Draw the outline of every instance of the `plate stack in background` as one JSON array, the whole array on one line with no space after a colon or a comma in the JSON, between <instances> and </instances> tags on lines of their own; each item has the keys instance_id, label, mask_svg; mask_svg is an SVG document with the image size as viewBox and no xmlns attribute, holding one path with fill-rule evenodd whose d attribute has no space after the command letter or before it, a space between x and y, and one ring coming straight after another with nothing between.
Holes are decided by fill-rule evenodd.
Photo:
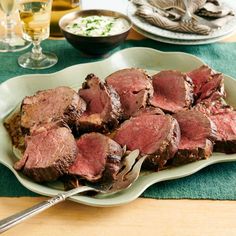
<instances>
[{"instance_id":1,"label":"plate stack in background","mask_svg":"<svg viewBox=\"0 0 236 236\"><path fill-rule=\"evenodd\" d=\"M178 23L182 26L181 18L178 19L178 15L184 14L185 8L179 0L170 0L166 1L160 0L133 0L128 3L127 13L133 23L133 27L136 31L145 36L154 40L167 43L185 45L196 45L207 44L219 41L228 37L235 33L236 29L236 7L235 0L219 0L212 3L212 1L205 1L204 5L200 11L195 10L193 16L199 17L199 20L203 19L208 21L210 26L213 21L215 26L219 23L219 28L214 27L208 32L203 34L196 31L197 32L177 32L180 30L171 30L165 28L165 22L168 24L173 20L173 25ZM195 0L193 1L189 1L192 6L190 4L190 9L195 7L194 4L200 4L200 2L204 2L204 0ZM199 22L197 18L196 19L195 24L202 24L204 29L205 23Z\"/></svg>"}]
</instances>

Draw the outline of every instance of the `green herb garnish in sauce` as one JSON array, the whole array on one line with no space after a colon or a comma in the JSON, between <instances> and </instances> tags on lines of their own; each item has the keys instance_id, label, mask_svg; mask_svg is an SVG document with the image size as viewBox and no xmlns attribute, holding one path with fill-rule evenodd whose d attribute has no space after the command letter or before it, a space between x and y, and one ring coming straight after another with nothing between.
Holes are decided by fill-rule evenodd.
<instances>
[{"instance_id":1,"label":"green herb garnish in sauce","mask_svg":"<svg viewBox=\"0 0 236 236\"><path fill-rule=\"evenodd\" d=\"M66 26L66 30L71 33L79 35L90 36L95 36L93 37L100 36L105 36L114 35L119 33L123 31L128 28L128 23L125 19L121 18L107 16L103 16L93 15L95 16L80 17L70 23Z\"/></svg>"}]
</instances>

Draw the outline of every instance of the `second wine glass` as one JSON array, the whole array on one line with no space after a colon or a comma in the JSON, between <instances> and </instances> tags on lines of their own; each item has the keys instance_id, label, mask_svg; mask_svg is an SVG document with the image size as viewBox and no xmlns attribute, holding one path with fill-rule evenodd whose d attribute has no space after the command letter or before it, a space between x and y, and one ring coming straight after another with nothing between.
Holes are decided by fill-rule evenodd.
<instances>
[{"instance_id":1,"label":"second wine glass","mask_svg":"<svg viewBox=\"0 0 236 236\"><path fill-rule=\"evenodd\" d=\"M42 52L42 49L40 45L41 41L47 39L49 36L49 30L51 11L52 4L52 0L18 0L19 4L19 14L23 29L23 36L27 41L32 41L33 45L32 51L25 54L19 57L18 61L19 65L25 68L36 69L42 69L50 67L56 64L58 60L57 56L55 54L47 52Z\"/></svg>"},{"instance_id":2,"label":"second wine glass","mask_svg":"<svg viewBox=\"0 0 236 236\"><path fill-rule=\"evenodd\" d=\"M17 24L15 19L16 17L15 13L16 11L16 0L0 0L0 8L2 12L2 13L0 11L0 16L3 12L6 20L2 20L2 25L4 26L5 30L3 36L2 33L4 32L1 32L0 41L0 52L11 52L20 51L25 49L30 46L30 42L29 42L25 40L19 35L15 31L15 25Z\"/></svg>"}]
</instances>

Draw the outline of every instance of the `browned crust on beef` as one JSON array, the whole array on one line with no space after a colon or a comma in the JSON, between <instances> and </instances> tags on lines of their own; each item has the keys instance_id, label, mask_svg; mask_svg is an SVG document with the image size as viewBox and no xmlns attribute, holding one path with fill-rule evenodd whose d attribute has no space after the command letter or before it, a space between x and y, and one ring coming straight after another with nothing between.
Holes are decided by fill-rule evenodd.
<instances>
[{"instance_id":1,"label":"browned crust on beef","mask_svg":"<svg viewBox=\"0 0 236 236\"><path fill-rule=\"evenodd\" d=\"M107 162L105 166L105 169L100 180L99 181L101 182L106 181L111 182L115 180L116 180L117 173L118 173L121 167L121 160L119 159L115 159L108 156Z\"/></svg>"},{"instance_id":2,"label":"browned crust on beef","mask_svg":"<svg viewBox=\"0 0 236 236\"><path fill-rule=\"evenodd\" d=\"M99 85L97 85L101 91L101 92L106 94L108 99L109 99L109 104L106 104L106 110L100 113L96 113L86 116L85 113L78 119L77 126L79 133L94 132L96 132L95 131L104 133L109 131L111 129L116 128L119 123L120 118L122 115L123 110L121 108L120 98L116 91L110 86L105 83L104 83L97 77L93 74L89 74L86 78L85 80L86 80L82 85L82 89L79 90L79 91L87 89L91 89L93 81L94 79L97 84ZM81 94L82 98L84 97Z\"/></svg>"},{"instance_id":3,"label":"browned crust on beef","mask_svg":"<svg viewBox=\"0 0 236 236\"><path fill-rule=\"evenodd\" d=\"M215 71L208 66L206 65L202 65L202 66L194 70L187 73L190 78L192 79L194 86L194 92L195 104L205 100L205 99L209 99L213 101L217 100L222 97L225 97L224 84L224 78L222 74Z\"/></svg>"},{"instance_id":4,"label":"browned crust on beef","mask_svg":"<svg viewBox=\"0 0 236 236\"><path fill-rule=\"evenodd\" d=\"M186 94L185 99L185 104L184 109L189 109L192 105L194 101L193 92L193 83L190 77L185 74L184 73L185 85Z\"/></svg>"},{"instance_id":5,"label":"browned crust on beef","mask_svg":"<svg viewBox=\"0 0 236 236\"><path fill-rule=\"evenodd\" d=\"M116 180L116 176L118 173L121 167L121 162L124 151L120 146L120 145L113 140L107 137L108 139L108 149L107 158L104 170L102 173L102 174L99 179L100 182L110 182Z\"/></svg>"},{"instance_id":6,"label":"browned crust on beef","mask_svg":"<svg viewBox=\"0 0 236 236\"><path fill-rule=\"evenodd\" d=\"M71 155L64 156L64 157L59 159L52 165L45 168L46 167L40 168L23 168L23 173L37 182L44 182L53 181L57 179L61 176L67 173L68 168L73 164L74 158L76 156L77 150L74 149Z\"/></svg>"},{"instance_id":7,"label":"browned crust on beef","mask_svg":"<svg viewBox=\"0 0 236 236\"><path fill-rule=\"evenodd\" d=\"M172 158L175 154L178 149L178 146L180 138L180 131L179 126L176 120L172 116L168 115L157 115L145 113L141 113L138 117L133 117L129 120L125 121L120 127L112 136L114 140L122 145L127 145L127 150L140 149L141 155L148 155L144 162L143 167L147 169L156 169L154 170L161 169L166 164L167 160ZM144 130L153 136L155 132L155 136L158 134L157 127L153 128L150 125L150 129L146 131L146 125L142 128L140 122L144 121L145 122L152 120L156 116L161 117L157 120L164 119L165 121L164 125L166 125L165 130L163 134L160 138L161 142L156 145L151 144L152 147L145 150L145 145L144 148L136 147L136 145L133 146L132 142L137 136L135 135L140 135L143 144L148 143L149 140L143 140L143 138L147 137L147 133L143 135ZM126 133L131 129L135 130L133 134ZM124 141L124 137L126 137L132 141L130 142Z\"/></svg>"},{"instance_id":8,"label":"browned crust on beef","mask_svg":"<svg viewBox=\"0 0 236 236\"><path fill-rule=\"evenodd\" d=\"M164 115L165 113L160 108L149 106L150 107L142 108L132 115L132 117L141 116L139 115L146 114L160 115Z\"/></svg>"},{"instance_id":9,"label":"browned crust on beef","mask_svg":"<svg viewBox=\"0 0 236 236\"><path fill-rule=\"evenodd\" d=\"M64 116L63 120L70 126L76 125L75 124L76 122L86 109L86 104L84 100L79 97L80 96L75 95L70 105L66 108L64 112Z\"/></svg>"},{"instance_id":10,"label":"browned crust on beef","mask_svg":"<svg viewBox=\"0 0 236 236\"><path fill-rule=\"evenodd\" d=\"M127 68L115 72L111 74L105 79L107 84L115 89L115 90L119 95L123 110L123 119L127 119L139 110L139 109L144 108L148 105L149 98L153 96L153 88L151 82L151 78L143 69L135 68ZM136 78L136 73L143 76L142 82L140 79L139 82L141 83L145 83L145 88L139 89L134 88L136 87L126 87L125 90L118 87L121 85L121 88L124 81L125 80L132 80L131 74L134 73L135 76L133 78ZM119 85L116 82L114 85L114 81L117 81L121 84ZM124 75L120 77L121 74ZM128 75L127 79L126 75ZM113 78L117 79L113 80ZM131 107L135 105L135 107ZM136 83L138 83L137 80Z\"/></svg>"},{"instance_id":11,"label":"browned crust on beef","mask_svg":"<svg viewBox=\"0 0 236 236\"><path fill-rule=\"evenodd\" d=\"M12 145L16 148L23 152L25 150L24 133L22 132L21 125L21 119L20 112L16 112L12 114L4 121L4 125L8 132L12 142Z\"/></svg>"},{"instance_id":12,"label":"browned crust on beef","mask_svg":"<svg viewBox=\"0 0 236 236\"><path fill-rule=\"evenodd\" d=\"M68 125L73 126L76 121L86 109L86 104L83 99L79 97L79 96L75 91L68 87L56 87L58 88L39 91L34 95L25 97L22 102L21 107L21 124L23 132L29 133L30 129L36 127L41 126L47 123L53 122L57 120L61 120L65 121ZM47 107L50 100L54 100L54 103L56 102L56 98L60 99L57 104L53 104L50 109ZM44 110L46 106L47 111Z\"/></svg>"},{"instance_id":13,"label":"browned crust on beef","mask_svg":"<svg viewBox=\"0 0 236 236\"><path fill-rule=\"evenodd\" d=\"M51 132L48 130L44 130L35 133L34 135L26 137L26 149L23 157L19 161L14 164L14 168L17 170L22 170L24 174L32 179L37 182L54 181L59 177L68 172L68 168L72 165L76 157L77 152L77 148L75 140L69 129L65 127L58 127L52 130L56 130L60 136L60 139L62 134L66 133L66 137L63 137L62 141L60 141L60 149L54 150L53 155L56 155L56 159L54 156L42 156L46 159L50 158L54 159L48 165L42 164L36 164L30 165L32 164L27 164L29 158L34 158L32 151L32 147L29 145L35 145L35 140L39 137L37 142L41 142L41 134L47 132ZM36 152L41 154L41 148L44 148L43 144L39 143ZM47 135L45 138L45 142L49 142L52 140L47 140ZM67 147L64 149L62 149L64 144ZM31 151L27 150L31 147Z\"/></svg>"},{"instance_id":14,"label":"browned crust on beef","mask_svg":"<svg viewBox=\"0 0 236 236\"><path fill-rule=\"evenodd\" d=\"M231 154L236 153L236 140L227 140L223 141L223 140L221 141L215 141L214 150L216 152L220 152L228 154Z\"/></svg>"},{"instance_id":15,"label":"browned crust on beef","mask_svg":"<svg viewBox=\"0 0 236 236\"><path fill-rule=\"evenodd\" d=\"M210 157L212 155L213 147L213 143L209 140L207 138L204 148L197 147L194 149L179 149L172 160L170 161L171 165L176 166L183 165L188 163L197 161L202 159L206 159Z\"/></svg>"},{"instance_id":16,"label":"browned crust on beef","mask_svg":"<svg viewBox=\"0 0 236 236\"><path fill-rule=\"evenodd\" d=\"M168 160L173 158L175 154L178 149L178 146L180 138L180 131L179 126L176 120L172 118L172 122L170 131L168 135L164 141L163 142L158 151L158 152L148 156L145 160L143 167L147 169L152 169L156 170L164 168Z\"/></svg>"},{"instance_id":17,"label":"browned crust on beef","mask_svg":"<svg viewBox=\"0 0 236 236\"><path fill-rule=\"evenodd\" d=\"M210 99L206 99L196 104L192 109L195 110L199 111L205 114L210 117L212 115L225 114L233 111L234 109L233 107L227 104L226 103L221 97L219 100L215 100L213 101Z\"/></svg>"},{"instance_id":18,"label":"browned crust on beef","mask_svg":"<svg viewBox=\"0 0 236 236\"><path fill-rule=\"evenodd\" d=\"M209 158L212 154L213 150L213 144L217 137L217 129L215 125L210 119L209 117L199 111L189 110L190 111L180 112L174 115L175 118L180 122L179 118L180 119L184 118L187 119L191 119L195 116L196 121L199 121L199 126L192 130L189 131L192 133L198 135L199 130L198 129L201 124L205 129L207 124L208 126L208 132L204 134L207 136L203 137L202 137L205 144L203 146L201 143L201 139L199 144L196 143L196 147L192 147L186 148L184 149L180 146L177 152L174 157L171 161L172 165L180 165L185 164L191 162ZM180 124L180 133L181 131L181 127L186 124L181 124L182 122ZM192 125L196 126L196 123ZM180 144L181 146L181 141L180 140Z\"/></svg>"},{"instance_id":19,"label":"browned crust on beef","mask_svg":"<svg viewBox=\"0 0 236 236\"><path fill-rule=\"evenodd\" d=\"M69 174L75 175L79 177L87 180L93 182L113 180L116 178L116 175L120 169L121 165L121 160L124 151L118 143L106 136L99 133L94 132L82 135L77 141L78 151L78 156L73 164L69 169ZM92 155L89 155L93 158L87 161L90 163L89 167L96 169L96 175L91 175L91 173L83 173L83 168L88 168L88 164L84 161L82 165L80 161L85 159L83 158L87 158L87 153L84 152L86 146L79 146L82 145L86 145L91 146L91 143L93 143L94 150ZM93 153L97 151L95 142L93 141L98 140L100 141L99 146L103 148L103 150L99 149L100 150L96 152L103 155L101 156L97 156ZM103 157L104 163L101 167L101 157ZM97 163L100 167L99 172L96 168ZM94 171L92 168L92 172Z\"/></svg>"},{"instance_id":20,"label":"browned crust on beef","mask_svg":"<svg viewBox=\"0 0 236 236\"><path fill-rule=\"evenodd\" d=\"M218 130L217 131L217 138L214 147L214 151L221 152L228 154L236 153L236 133L235 129L236 125L236 111L229 110L231 109L227 107L224 109L220 110L218 114L211 115L210 118L215 124ZM224 112L221 111L226 111Z\"/></svg>"}]
</instances>

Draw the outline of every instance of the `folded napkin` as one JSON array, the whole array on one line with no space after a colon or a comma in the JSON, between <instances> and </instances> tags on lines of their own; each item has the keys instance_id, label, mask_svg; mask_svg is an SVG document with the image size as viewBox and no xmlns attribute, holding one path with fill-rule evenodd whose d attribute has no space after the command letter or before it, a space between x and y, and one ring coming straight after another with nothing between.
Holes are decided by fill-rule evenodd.
<instances>
[{"instance_id":1,"label":"folded napkin","mask_svg":"<svg viewBox=\"0 0 236 236\"><path fill-rule=\"evenodd\" d=\"M197 34L206 35L210 34L214 30L209 23L213 23L219 27L223 26L234 17L234 12L226 6L220 4L219 0L194 0L189 2L189 9L191 13L203 17L207 17L209 24L202 23L197 18L192 18L191 23L185 23L181 21L182 17L185 13L185 7L182 0L133 0L133 2L137 7L136 14L147 21L153 25L169 30L174 31L188 33L193 33Z\"/></svg>"}]
</instances>

